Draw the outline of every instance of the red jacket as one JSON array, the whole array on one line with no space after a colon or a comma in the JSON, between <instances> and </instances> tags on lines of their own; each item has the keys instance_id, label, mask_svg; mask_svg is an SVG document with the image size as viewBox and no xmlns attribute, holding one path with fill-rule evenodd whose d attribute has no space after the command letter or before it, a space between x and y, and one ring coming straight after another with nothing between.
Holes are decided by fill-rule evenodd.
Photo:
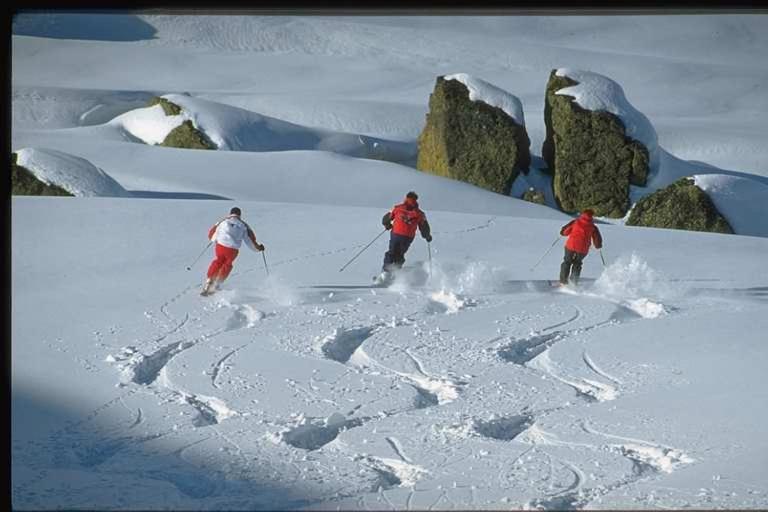
<instances>
[{"instance_id":1,"label":"red jacket","mask_svg":"<svg viewBox=\"0 0 768 512\"><path fill-rule=\"evenodd\" d=\"M564 246L567 249L582 254L587 254L592 243L596 249L602 248L602 239L598 228L593 222L592 216L586 213L582 213L578 218L570 222L561 228L560 234L569 236Z\"/></svg>"},{"instance_id":2,"label":"red jacket","mask_svg":"<svg viewBox=\"0 0 768 512\"><path fill-rule=\"evenodd\" d=\"M424 212L419 209L417 204L413 209L407 209L405 202L394 206L392 210L384 217L383 222L386 226L390 221L392 224L392 231L394 234L414 238L416 234L417 228L421 230L422 235L426 238L430 233L430 229Z\"/></svg>"}]
</instances>

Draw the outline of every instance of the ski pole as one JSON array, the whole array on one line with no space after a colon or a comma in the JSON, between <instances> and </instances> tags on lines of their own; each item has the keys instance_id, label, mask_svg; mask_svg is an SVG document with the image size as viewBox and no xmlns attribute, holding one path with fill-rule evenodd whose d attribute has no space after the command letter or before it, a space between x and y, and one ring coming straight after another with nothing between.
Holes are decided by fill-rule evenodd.
<instances>
[{"instance_id":1,"label":"ski pole","mask_svg":"<svg viewBox=\"0 0 768 512\"><path fill-rule=\"evenodd\" d=\"M603 266L606 267L606 263L602 252L602 247L599 251L601 258Z\"/></svg>"},{"instance_id":2,"label":"ski pole","mask_svg":"<svg viewBox=\"0 0 768 512\"><path fill-rule=\"evenodd\" d=\"M429 279L431 279L432 275L432 257L431 246L431 242L427 242L428 251L429 267Z\"/></svg>"},{"instance_id":3,"label":"ski pole","mask_svg":"<svg viewBox=\"0 0 768 512\"><path fill-rule=\"evenodd\" d=\"M266 275L269 276L269 271L264 250L261 251L264 263L265 271L266 271Z\"/></svg>"},{"instance_id":4,"label":"ski pole","mask_svg":"<svg viewBox=\"0 0 768 512\"><path fill-rule=\"evenodd\" d=\"M557 243L560 238L559 234L558 237L554 240L552 244L547 250L540 258L533 267L531 267L530 271L533 271L541 262L551 250Z\"/></svg>"},{"instance_id":5,"label":"ski pole","mask_svg":"<svg viewBox=\"0 0 768 512\"><path fill-rule=\"evenodd\" d=\"M338 271L341 272L356 259L367 249L381 236L388 230L385 229L380 233L370 242L351 259L342 267Z\"/></svg>"},{"instance_id":6,"label":"ski pole","mask_svg":"<svg viewBox=\"0 0 768 512\"><path fill-rule=\"evenodd\" d=\"M190 271L192 266L196 263L205 252L211 245L214 241L210 241L205 247L203 250L188 267L187 265L186 270Z\"/></svg>"}]
</instances>

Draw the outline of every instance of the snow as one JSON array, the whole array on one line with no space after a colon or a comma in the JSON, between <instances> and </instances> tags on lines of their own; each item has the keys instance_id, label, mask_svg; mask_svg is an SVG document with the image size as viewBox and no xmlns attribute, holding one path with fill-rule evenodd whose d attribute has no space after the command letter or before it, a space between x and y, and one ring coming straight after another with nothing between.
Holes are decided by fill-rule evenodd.
<instances>
[{"instance_id":1,"label":"snow","mask_svg":"<svg viewBox=\"0 0 768 512\"><path fill-rule=\"evenodd\" d=\"M624 126L627 137L639 141L648 149L651 173L657 172L659 165L659 151L657 134L653 126L646 116L635 108L627 99L621 86L607 77L591 71L576 70L568 68L559 68L556 72L557 76L570 78L578 82L578 84L560 89L555 94L572 96L577 104L586 110L595 111L606 111L615 115L619 118Z\"/></svg>"},{"instance_id":2,"label":"snow","mask_svg":"<svg viewBox=\"0 0 768 512\"><path fill-rule=\"evenodd\" d=\"M707 193L720 213L726 218L735 232L744 235L768 237L768 184L764 184L751 179L728 175L709 174L705 175L694 175L693 178L696 185Z\"/></svg>"},{"instance_id":3,"label":"snow","mask_svg":"<svg viewBox=\"0 0 768 512\"><path fill-rule=\"evenodd\" d=\"M717 200L736 190L740 199L765 184L768 150L763 140L768 71L760 65L768 38L765 16L288 17L127 15L95 20L79 14L27 15L12 38L12 149L64 152L101 168L130 191L131 197L13 197L11 234L12 500L16 508L241 510L284 509L765 508L768 503L765 425L768 301L764 262L768 238L603 225L605 268L594 250L586 259L579 289L553 288L562 256L561 242L532 270L568 218L554 209L506 197L331 144L335 140L398 141L413 149L435 78L458 68L513 92L521 101L535 154L543 139L543 92L549 70L565 65L594 71L619 82L658 131L660 168L642 194L691 174ZM144 105L151 96L170 94L184 104L189 116L228 143L230 151L191 151L144 144L113 119L129 113L152 131ZM411 189L417 190L432 225L431 264L425 242L417 237L392 288L371 287L388 243L384 235L342 272L338 270L380 232L381 215ZM266 248L267 276L262 255L243 250L222 290L205 299L198 294L213 251L205 248L207 229L237 204ZM740 207L733 224L758 232L765 224L764 205ZM550 192L538 155L525 183ZM284 149L312 132L330 143ZM260 149L250 127L268 138Z\"/></svg>"},{"instance_id":4,"label":"snow","mask_svg":"<svg viewBox=\"0 0 768 512\"><path fill-rule=\"evenodd\" d=\"M330 151L360 157L399 161L409 161L415 159L415 147L411 144L325 130L304 127L220 103L178 94L168 94L161 96L182 108L179 115L166 116L159 105L129 111L108 123L125 131L148 144L160 144L172 130L188 120L208 137L217 149L233 151L282 151L308 149Z\"/></svg>"},{"instance_id":5,"label":"snow","mask_svg":"<svg viewBox=\"0 0 768 512\"><path fill-rule=\"evenodd\" d=\"M508 115L519 125L525 126L523 108L522 104L518 98L506 91L501 89L496 86L476 77L463 73L459 73L444 76L444 80L457 80L466 86L469 91L469 97L471 101L480 101L503 110Z\"/></svg>"},{"instance_id":6,"label":"snow","mask_svg":"<svg viewBox=\"0 0 768 512\"><path fill-rule=\"evenodd\" d=\"M102 196L125 197L130 195L124 188L111 177L103 171L84 159L64 152L45 148L22 148L17 151L17 163L34 174L36 178L45 183L58 186L76 196Z\"/></svg>"},{"instance_id":7,"label":"snow","mask_svg":"<svg viewBox=\"0 0 768 512\"><path fill-rule=\"evenodd\" d=\"M167 116L159 104L151 107L147 107L134 110L121 115L109 123L120 127L130 134L147 144L156 145L162 143L170 132L182 124L188 117L184 111L181 115L171 116Z\"/></svg>"}]
</instances>

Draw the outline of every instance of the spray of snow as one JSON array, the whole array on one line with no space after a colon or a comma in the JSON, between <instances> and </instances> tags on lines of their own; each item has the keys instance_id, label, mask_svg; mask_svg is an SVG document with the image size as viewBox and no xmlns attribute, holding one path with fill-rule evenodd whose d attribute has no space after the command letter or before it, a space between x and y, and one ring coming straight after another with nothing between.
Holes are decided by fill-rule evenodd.
<instances>
[{"instance_id":1,"label":"spray of snow","mask_svg":"<svg viewBox=\"0 0 768 512\"><path fill-rule=\"evenodd\" d=\"M471 101L481 101L489 105L499 108L515 120L518 125L525 125L523 110L521 101L515 96L485 81L465 73L458 73L444 76L444 80L457 80L466 86L469 91L469 97Z\"/></svg>"},{"instance_id":2,"label":"spray of snow","mask_svg":"<svg viewBox=\"0 0 768 512\"><path fill-rule=\"evenodd\" d=\"M430 295L431 300L436 303L443 306L446 314L454 314L464 308L466 301L460 298L452 292L441 289L440 291L434 292Z\"/></svg>"},{"instance_id":3,"label":"spray of snow","mask_svg":"<svg viewBox=\"0 0 768 512\"><path fill-rule=\"evenodd\" d=\"M675 292L669 285L669 281L661 274L653 269L636 253L632 253L629 257L624 256L618 259L606 268L592 286L592 290L595 294L618 302L644 318L656 318L667 313L666 309L663 304L648 298L649 295L655 297L671 297Z\"/></svg>"},{"instance_id":4,"label":"spray of snow","mask_svg":"<svg viewBox=\"0 0 768 512\"><path fill-rule=\"evenodd\" d=\"M273 302L281 306L292 306L300 303L300 296L296 289L280 277L275 275L270 275L264 280L262 292L265 296Z\"/></svg>"}]
</instances>

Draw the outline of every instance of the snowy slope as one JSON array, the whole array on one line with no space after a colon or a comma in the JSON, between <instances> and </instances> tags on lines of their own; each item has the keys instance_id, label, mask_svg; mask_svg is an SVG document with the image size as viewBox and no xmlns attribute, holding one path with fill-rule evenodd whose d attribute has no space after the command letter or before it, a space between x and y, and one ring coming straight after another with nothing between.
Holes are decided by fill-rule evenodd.
<instances>
[{"instance_id":1,"label":"snowy slope","mask_svg":"<svg viewBox=\"0 0 768 512\"><path fill-rule=\"evenodd\" d=\"M45 183L59 186L75 196L101 196L126 197L131 196L122 186L106 173L86 160L63 152L49 149L31 148L23 148L17 151L17 163L32 172L36 178Z\"/></svg>"},{"instance_id":2,"label":"snowy slope","mask_svg":"<svg viewBox=\"0 0 768 512\"><path fill-rule=\"evenodd\" d=\"M275 509L765 508L768 503L764 428L768 283L764 280L765 201L740 206L743 198L762 198L768 174L765 133L768 16L454 17L295 17L25 14L14 19L12 67L12 148L72 154L101 169L129 191L132 198L13 198L12 203L12 503L18 508L254 510ZM691 174L724 212L736 211L735 222L755 237L601 225L607 269L594 251L586 261L580 293L549 287L558 272L563 248L553 240L568 217L552 210L346 150L357 138L415 144L436 77L461 70L519 98L535 155L544 139L543 96L549 71L567 66L612 77L657 132L661 173L651 178L647 191ZM431 278L426 245L418 238L407 255L407 270L389 290L369 287L388 245L384 235L343 272L338 270L381 231L380 216L410 189L417 190L433 229ZM268 279L261 256L243 249L222 292L204 300L197 294L211 250L185 271L205 246L207 228L236 204L267 248ZM146 128L144 104L159 93L187 103L192 116L229 146L230 151L193 151L144 145L128 118ZM543 188L552 206L547 176L533 169L517 186ZM329 139L327 145L279 146L306 136Z\"/></svg>"},{"instance_id":3,"label":"snowy slope","mask_svg":"<svg viewBox=\"0 0 768 512\"><path fill-rule=\"evenodd\" d=\"M202 301L197 293L210 252L189 273L184 269L205 242L205 231L232 203L205 201L17 198L13 200L13 378L13 504L24 507L252 509L257 508L521 508L526 506L607 508L702 507L762 507L768 500L764 461L768 452L760 417L767 399L762 379L768 356L762 334L768 326L766 284L760 279L768 239L604 226L608 267L603 273L598 255L587 257L584 294L558 293L544 280L557 274L561 248L549 254L534 272L529 270L561 225L560 221L433 212L433 278L428 280L425 244L418 240L407 257L412 272L388 291L367 287L387 245L382 238L342 274L337 270L374 235L381 210L332 206L239 202L245 216L267 248L270 279L258 254L243 251L223 292ZM328 226L347 225L329 238Z\"/></svg>"}]
</instances>

